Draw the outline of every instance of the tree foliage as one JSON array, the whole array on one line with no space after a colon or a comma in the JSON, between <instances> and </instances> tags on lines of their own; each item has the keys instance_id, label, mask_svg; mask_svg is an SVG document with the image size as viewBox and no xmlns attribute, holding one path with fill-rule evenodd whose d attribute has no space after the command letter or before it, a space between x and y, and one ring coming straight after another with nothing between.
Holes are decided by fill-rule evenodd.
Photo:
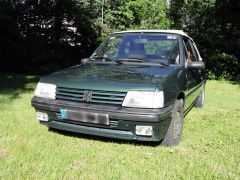
<instances>
[{"instance_id":1,"label":"tree foliage","mask_svg":"<svg viewBox=\"0 0 240 180\"><path fill-rule=\"evenodd\" d=\"M206 63L209 76L217 79L222 78L226 78L232 80L240 80L240 50L239 52L240 46L240 1L232 0L190 0L186 1L182 0L172 0L170 7L169 14L173 23L174 28L182 29L189 33L193 37L197 44Z\"/></svg>"},{"instance_id":2,"label":"tree foliage","mask_svg":"<svg viewBox=\"0 0 240 180\"><path fill-rule=\"evenodd\" d=\"M1 24L0 45L0 63L4 64L0 69L9 69L22 72L39 70L44 71L71 65L77 63L80 57L89 55L89 52L93 50L96 46L99 32L94 23L94 18L98 15L91 10L92 8L90 2L78 0L79 1L65 0L24 0L26 1L18 0L14 1L8 0L1 0L0 5L1 10L0 13Z\"/></svg>"},{"instance_id":3,"label":"tree foliage","mask_svg":"<svg viewBox=\"0 0 240 180\"><path fill-rule=\"evenodd\" d=\"M120 4L113 10L112 11L113 7L109 8L106 14L106 18L107 24L110 27L114 27L114 29L119 30L123 30L131 28L144 29L164 29L169 28L170 22L166 14L166 4L164 1L158 0L136 0L134 1L124 1Z\"/></svg>"},{"instance_id":4,"label":"tree foliage","mask_svg":"<svg viewBox=\"0 0 240 180\"><path fill-rule=\"evenodd\" d=\"M196 42L206 63L209 76L217 79L222 77L230 79L235 79L240 78L239 74L240 70L240 1L232 0L172 0L168 1L164 0L59 0L0 0L0 70L11 71L36 73L43 72L48 72L75 64L79 63L79 59L89 56L101 41L112 32L117 31L131 29L182 29L192 36Z\"/></svg>"}]
</instances>

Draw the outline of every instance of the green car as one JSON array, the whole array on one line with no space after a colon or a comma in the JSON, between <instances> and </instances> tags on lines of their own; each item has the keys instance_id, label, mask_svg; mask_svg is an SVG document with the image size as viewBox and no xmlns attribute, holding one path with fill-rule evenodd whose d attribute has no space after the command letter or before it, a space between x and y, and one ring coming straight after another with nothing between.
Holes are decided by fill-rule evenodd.
<instances>
[{"instance_id":1,"label":"green car","mask_svg":"<svg viewBox=\"0 0 240 180\"><path fill-rule=\"evenodd\" d=\"M155 141L167 146L173 146L179 144L182 132L184 116L194 107L202 107L204 103L205 91L205 66L194 42L189 36L182 31L178 30L135 30L133 31L124 31L111 34L96 50L89 58L82 59L80 64L49 75L41 78L36 88L34 96L32 99L32 105L36 110L36 118L44 125L50 128L97 136L130 140L147 141Z\"/></svg>"}]
</instances>

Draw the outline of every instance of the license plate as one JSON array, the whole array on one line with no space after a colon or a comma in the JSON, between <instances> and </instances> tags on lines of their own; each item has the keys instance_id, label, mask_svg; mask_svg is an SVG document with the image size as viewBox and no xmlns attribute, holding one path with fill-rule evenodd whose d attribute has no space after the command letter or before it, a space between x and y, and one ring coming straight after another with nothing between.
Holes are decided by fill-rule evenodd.
<instances>
[{"instance_id":1,"label":"license plate","mask_svg":"<svg viewBox=\"0 0 240 180\"><path fill-rule=\"evenodd\" d=\"M63 109L60 110L62 119L70 120L75 121L90 123L97 124L105 125L109 125L109 119L108 114L102 114L94 113L83 111L78 111Z\"/></svg>"}]
</instances>

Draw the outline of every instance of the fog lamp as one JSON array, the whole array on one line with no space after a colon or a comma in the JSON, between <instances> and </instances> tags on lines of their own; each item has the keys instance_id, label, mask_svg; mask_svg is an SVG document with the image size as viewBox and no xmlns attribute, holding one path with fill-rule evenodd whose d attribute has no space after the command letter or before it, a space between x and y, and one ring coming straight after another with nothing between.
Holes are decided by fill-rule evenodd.
<instances>
[{"instance_id":1,"label":"fog lamp","mask_svg":"<svg viewBox=\"0 0 240 180\"><path fill-rule=\"evenodd\" d=\"M148 136L152 136L153 134L153 130L152 126L141 126L137 125L136 128L136 135Z\"/></svg>"},{"instance_id":2,"label":"fog lamp","mask_svg":"<svg viewBox=\"0 0 240 180\"><path fill-rule=\"evenodd\" d=\"M39 112L37 112L36 115L36 119L40 121L48 121L49 120L48 115L47 113Z\"/></svg>"}]
</instances>

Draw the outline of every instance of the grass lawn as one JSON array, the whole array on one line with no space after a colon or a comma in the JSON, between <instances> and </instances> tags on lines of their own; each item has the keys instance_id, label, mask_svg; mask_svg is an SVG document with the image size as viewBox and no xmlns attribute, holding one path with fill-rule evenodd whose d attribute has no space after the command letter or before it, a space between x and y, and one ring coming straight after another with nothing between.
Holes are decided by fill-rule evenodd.
<instances>
[{"instance_id":1,"label":"grass lawn","mask_svg":"<svg viewBox=\"0 0 240 180\"><path fill-rule=\"evenodd\" d=\"M4 74L0 74L0 179L63 179L104 179L180 179L211 179L215 178L222 179L240 179L240 84L234 84L224 81L208 81L206 88L206 103L204 107L200 109L192 109L185 119L182 139L180 145L174 148L170 148L159 146L152 146L145 144L132 143L128 141L119 141L111 139L96 138L73 134L56 133L48 130L48 128L39 124L35 119L35 112L31 105L30 101L38 78L29 76L23 76Z\"/></svg>"}]
</instances>

